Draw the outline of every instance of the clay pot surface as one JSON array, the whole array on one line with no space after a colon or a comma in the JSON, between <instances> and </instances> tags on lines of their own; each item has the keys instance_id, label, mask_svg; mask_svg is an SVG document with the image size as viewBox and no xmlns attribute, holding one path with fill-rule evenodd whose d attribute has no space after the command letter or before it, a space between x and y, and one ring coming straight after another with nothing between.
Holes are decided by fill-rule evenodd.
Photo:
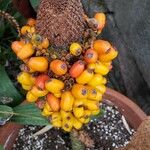
<instances>
[{"instance_id":1,"label":"clay pot surface","mask_svg":"<svg viewBox=\"0 0 150 150\"><path fill-rule=\"evenodd\" d=\"M113 90L108 88L106 92L103 97L104 101L109 104L112 105L116 105L120 111L125 117L129 124L136 130L142 122L144 120L147 118L147 115L133 102L128 98L121 94ZM7 150L11 150L16 138L18 135L19 130L23 127L23 125L19 125L14 123L8 123L4 126L0 127L0 144L4 145L4 149Z\"/></svg>"}]
</instances>

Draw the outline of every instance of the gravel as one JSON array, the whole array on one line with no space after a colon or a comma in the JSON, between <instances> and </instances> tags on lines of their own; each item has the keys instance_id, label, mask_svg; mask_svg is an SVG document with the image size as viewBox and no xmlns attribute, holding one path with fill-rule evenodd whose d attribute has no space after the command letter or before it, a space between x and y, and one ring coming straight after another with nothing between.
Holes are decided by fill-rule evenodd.
<instances>
[{"instance_id":1,"label":"gravel","mask_svg":"<svg viewBox=\"0 0 150 150\"><path fill-rule=\"evenodd\" d=\"M129 126L125 120L123 115L118 111L117 107L113 106L103 103L100 108L104 110L104 111L103 115L98 118L93 119L89 124L84 126L84 129L94 141L95 147L93 148L86 148L86 150L112 150L115 148L122 147L128 144L131 138L135 131ZM65 133L61 130L56 129L52 129L44 134L39 136L33 137L32 135L42 127L32 126L25 126L24 128L20 130L18 138L17 137L16 142L13 147L13 150L70 150L71 148L71 144L70 140L69 135L68 133Z\"/></svg>"}]
</instances>

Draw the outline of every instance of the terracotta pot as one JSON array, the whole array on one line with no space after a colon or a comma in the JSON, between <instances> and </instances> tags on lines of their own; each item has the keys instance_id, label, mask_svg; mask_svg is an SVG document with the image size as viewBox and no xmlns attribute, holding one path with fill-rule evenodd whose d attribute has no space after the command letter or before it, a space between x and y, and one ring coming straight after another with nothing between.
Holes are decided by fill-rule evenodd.
<instances>
[{"instance_id":1,"label":"terracotta pot","mask_svg":"<svg viewBox=\"0 0 150 150\"><path fill-rule=\"evenodd\" d=\"M147 118L147 115L134 103L129 99L121 94L113 90L109 89L107 89L106 94L104 96L104 101L108 103L114 104L114 105L118 106L118 107L121 112L125 117L130 125L135 129L137 129L139 125L140 125L143 120ZM5 150L11 150L12 147L15 140L18 135L19 130L23 127L22 125L18 125L13 123L9 123L4 126L0 128L0 144L4 145Z\"/></svg>"}]
</instances>

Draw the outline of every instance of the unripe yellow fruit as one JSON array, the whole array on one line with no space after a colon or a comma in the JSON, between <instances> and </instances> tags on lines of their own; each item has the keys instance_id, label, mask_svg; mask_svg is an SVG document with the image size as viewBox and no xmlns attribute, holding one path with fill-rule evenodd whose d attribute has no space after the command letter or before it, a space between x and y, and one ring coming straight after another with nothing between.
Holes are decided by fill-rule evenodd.
<instances>
[{"instance_id":1,"label":"unripe yellow fruit","mask_svg":"<svg viewBox=\"0 0 150 150\"><path fill-rule=\"evenodd\" d=\"M60 93L60 92L64 87L64 83L61 81L57 79L51 78L50 80L45 83L45 88L50 92L56 94L56 93Z\"/></svg>"},{"instance_id":2,"label":"unripe yellow fruit","mask_svg":"<svg viewBox=\"0 0 150 150\"><path fill-rule=\"evenodd\" d=\"M92 63L88 64L87 68L90 69L95 70L95 65L96 67L95 63Z\"/></svg>"},{"instance_id":3,"label":"unripe yellow fruit","mask_svg":"<svg viewBox=\"0 0 150 150\"><path fill-rule=\"evenodd\" d=\"M85 124L89 122L90 120L90 118L86 118L82 117L78 119L80 122Z\"/></svg>"},{"instance_id":4,"label":"unripe yellow fruit","mask_svg":"<svg viewBox=\"0 0 150 150\"><path fill-rule=\"evenodd\" d=\"M96 87L98 85L102 83L103 79L102 75L98 74L94 74L92 78L88 83L88 85L93 86L91 87Z\"/></svg>"},{"instance_id":5,"label":"unripe yellow fruit","mask_svg":"<svg viewBox=\"0 0 150 150\"><path fill-rule=\"evenodd\" d=\"M28 91L31 90L32 86L30 85L28 85L22 84L22 87L23 89Z\"/></svg>"},{"instance_id":6,"label":"unripe yellow fruit","mask_svg":"<svg viewBox=\"0 0 150 150\"><path fill-rule=\"evenodd\" d=\"M70 120L69 122L67 119L64 119L62 122L62 127L66 132L70 132L72 129L74 121L73 123L73 116Z\"/></svg>"},{"instance_id":7,"label":"unripe yellow fruit","mask_svg":"<svg viewBox=\"0 0 150 150\"><path fill-rule=\"evenodd\" d=\"M48 91L47 90L43 90L39 89L35 86L31 89L31 93L37 97L42 97L48 94Z\"/></svg>"},{"instance_id":8,"label":"unripe yellow fruit","mask_svg":"<svg viewBox=\"0 0 150 150\"><path fill-rule=\"evenodd\" d=\"M81 73L81 75L76 78L76 82L80 84L86 84L87 83L92 79L93 75L93 71L90 69L86 69L88 70L83 71L83 73Z\"/></svg>"},{"instance_id":9,"label":"unripe yellow fruit","mask_svg":"<svg viewBox=\"0 0 150 150\"><path fill-rule=\"evenodd\" d=\"M61 109L60 111L62 119L66 119L71 116L71 112L67 112Z\"/></svg>"},{"instance_id":10,"label":"unripe yellow fruit","mask_svg":"<svg viewBox=\"0 0 150 150\"><path fill-rule=\"evenodd\" d=\"M30 74L26 72L23 72L19 73L17 77L17 81L23 85L24 85L28 86L26 85L31 86L33 85L33 83L32 79L31 74Z\"/></svg>"},{"instance_id":11,"label":"unripe yellow fruit","mask_svg":"<svg viewBox=\"0 0 150 150\"><path fill-rule=\"evenodd\" d=\"M84 114L84 108L82 107L75 107L77 108L73 108L73 112L75 117L78 118L82 117Z\"/></svg>"},{"instance_id":12,"label":"unripe yellow fruit","mask_svg":"<svg viewBox=\"0 0 150 150\"><path fill-rule=\"evenodd\" d=\"M87 89L84 85L78 84L74 84L72 88L72 91L71 91L74 97L78 99L82 99L87 98L88 94L88 90Z\"/></svg>"},{"instance_id":13,"label":"unripe yellow fruit","mask_svg":"<svg viewBox=\"0 0 150 150\"><path fill-rule=\"evenodd\" d=\"M29 102L33 102L37 101L38 97L34 95L29 91L26 96L26 100Z\"/></svg>"},{"instance_id":14,"label":"unripe yellow fruit","mask_svg":"<svg viewBox=\"0 0 150 150\"><path fill-rule=\"evenodd\" d=\"M106 86L102 84L95 87L97 89L103 94L106 92Z\"/></svg>"},{"instance_id":15,"label":"unripe yellow fruit","mask_svg":"<svg viewBox=\"0 0 150 150\"><path fill-rule=\"evenodd\" d=\"M84 112L84 116L86 119L90 117L92 115L92 111L88 110L85 110Z\"/></svg>"},{"instance_id":16,"label":"unripe yellow fruit","mask_svg":"<svg viewBox=\"0 0 150 150\"><path fill-rule=\"evenodd\" d=\"M92 111L92 115L98 115L100 113L100 109Z\"/></svg>"},{"instance_id":17,"label":"unripe yellow fruit","mask_svg":"<svg viewBox=\"0 0 150 150\"><path fill-rule=\"evenodd\" d=\"M82 127L82 123L79 121L74 117L73 120L73 127L78 130Z\"/></svg>"},{"instance_id":18,"label":"unripe yellow fruit","mask_svg":"<svg viewBox=\"0 0 150 150\"><path fill-rule=\"evenodd\" d=\"M61 120L57 120L57 121L52 120L51 122L54 127L59 128L62 126L62 121Z\"/></svg>"},{"instance_id":19,"label":"unripe yellow fruit","mask_svg":"<svg viewBox=\"0 0 150 150\"><path fill-rule=\"evenodd\" d=\"M83 105L87 99L75 99L74 102L74 107L78 107Z\"/></svg>"},{"instance_id":20,"label":"unripe yellow fruit","mask_svg":"<svg viewBox=\"0 0 150 150\"><path fill-rule=\"evenodd\" d=\"M31 29L31 27L29 26L23 26L21 29L21 34L26 35L24 34L30 33Z\"/></svg>"},{"instance_id":21,"label":"unripe yellow fruit","mask_svg":"<svg viewBox=\"0 0 150 150\"><path fill-rule=\"evenodd\" d=\"M53 112L49 111L45 108L44 108L42 112L42 115L46 117L47 117L53 114Z\"/></svg>"},{"instance_id":22,"label":"unripe yellow fruit","mask_svg":"<svg viewBox=\"0 0 150 150\"><path fill-rule=\"evenodd\" d=\"M73 108L74 98L71 93L70 91L64 91L66 92L62 93L60 106L61 106L61 110L62 109L65 111L71 111Z\"/></svg>"},{"instance_id":23,"label":"unripe yellow fruit","mask_svg":"<svg viewBox=\"0 0 150 150\"><path fill-rule=\"evenodd\" d=\"M44 110L45 109L49 111L52 112L52 109L48 103L47 101L44 106Z\"/></svg>"},{"instance_id":24,"label":"unripe yellow fruit","mask_svg":"<svg viewBox=\"0 0 150 150\"><path fill-rule=\"evenodd\" d=\"M60 112L54 112L52 115L52 120L55 121L61 120L61 116Z\"/></svg>"},{"instance_id":25,"label":"unripe yellow fruit","mask_svg":"<svg viewBox=\"0 0 150 150\"><path fill-rule=\"evenodd\" d=\"M99 102L97 101L89 100L88 99L84 105L87 109L91 110L95 110L99 109Z\"/></svg>"},{"instance_id":26,"label":"unripe yellow fruit","mask_svg":"<svg viewBox=\"0 0 150 150\"><path fill-rule=\"evenodd\" d=\"M82 46L81 48L80 44L76 43L72 43L70 47L70 53L76 56L79 56L80 55L82 51Z\"/></svg>"},{"instance_id":27,"label":"unripe yellow fruit","mask_svg":"<svg viewBox=\"0 0 150 150\"><path fill-rule=\"evenodd\" d=\"M100 91L95 88L89 88L89 93L88 91L89 95L88 93L88 99L99 101L102 99L102 95Z\"/></svg>"},{"instance_id":28,"label":"unripe yellow fruit","mask_svg":"<svg viewBox=\"0 0 150 150\"><path fill-rule=\"evenodd\" d=\"M95 64L95 68L94 72L99 74L104 75L108 74L109 70L109 68L104 65L99 61L98 60Z\"/></svg>"}]
</instances>

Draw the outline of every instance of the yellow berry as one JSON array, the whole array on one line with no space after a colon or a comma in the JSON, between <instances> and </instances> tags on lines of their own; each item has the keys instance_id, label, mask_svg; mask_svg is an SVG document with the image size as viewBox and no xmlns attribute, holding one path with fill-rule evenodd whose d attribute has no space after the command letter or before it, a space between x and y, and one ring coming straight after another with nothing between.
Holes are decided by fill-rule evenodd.
<instances>
[{"instance_id":1,"label":"yellow berry","mask_svg":"<svg viewBox=\"0 0 150 150\"><path fill-rule=\"evenodd\" d=\"M70 47L70 53L76 56L79 56L80 55L82 51L82 46L81 48L80 44L76 43L72 43Z\"/></svg>"}]
</instances>

